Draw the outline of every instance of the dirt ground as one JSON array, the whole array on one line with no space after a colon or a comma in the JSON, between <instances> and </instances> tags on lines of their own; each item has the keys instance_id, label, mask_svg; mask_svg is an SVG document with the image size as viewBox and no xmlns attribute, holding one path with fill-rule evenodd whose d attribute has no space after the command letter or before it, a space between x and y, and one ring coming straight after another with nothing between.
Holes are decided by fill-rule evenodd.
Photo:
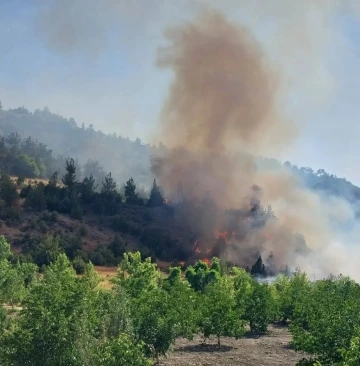
<instances>
[{"instance_id":1,"label":"dirt ground","mask_svg":"<svg viewBox=\"0 0 360 366\"><path fill-rule=\"evenodd\" d=\"M213 339L202 345L203 339L197 336L193 341L182 340L178 340L173 350L167 357L162 359L160 365L165 366L250 366L295 366L298 361L305 357L305 355L294 351L290 345L291 335L286 327L276 326L269 327L269 334L259 337L247 337L237 340L230 338L221 338L221 346L217 346L217 340Z\"/></svg>"}]
</instances>

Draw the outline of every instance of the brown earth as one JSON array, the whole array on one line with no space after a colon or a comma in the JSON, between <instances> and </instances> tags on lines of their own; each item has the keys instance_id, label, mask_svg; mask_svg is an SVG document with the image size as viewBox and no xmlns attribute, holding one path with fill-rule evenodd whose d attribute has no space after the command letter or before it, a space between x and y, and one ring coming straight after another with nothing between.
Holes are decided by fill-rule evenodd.
<instances>
[{"instance_id":1,"label":"brown earth","mask_svg":"<svg viewBox=\"0 0 360 366\"><path fill-rule=\"evenodd\" d=\"M295 366L295 364L307 355L293 350L290 344L291 336L287 328L280 326L271 326L269 329L269 334L259 337L253 337L249 336L238 340L231 338L221 338L221 346L217 346L217 339L212 339L204 344L203 340L200 336L191 341L181 339L177 341L172 352L165 358L161 358L160 366L262 366Z\"/></svg>"}]
</instances>

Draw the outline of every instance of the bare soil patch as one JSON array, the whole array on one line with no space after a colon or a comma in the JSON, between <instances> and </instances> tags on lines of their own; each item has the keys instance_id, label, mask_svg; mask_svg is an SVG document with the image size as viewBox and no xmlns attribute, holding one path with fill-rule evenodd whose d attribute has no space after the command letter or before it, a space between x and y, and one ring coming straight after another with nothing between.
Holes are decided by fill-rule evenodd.
<instances>
[{"instance_id":1,"label":"bare soil patch","mask_svg":"<svg viewBox=\"0 0 360 366\"><path fill-rule=\"evenodd\" d=\"M291 335L286 327L270 326L268 334L258 337L245 337L238 340L231 338L221 338L221 346L217 346L217 339L212 339L204 344L203 339L199 336L192 341L180 339L176 342L173 352L167 357L161 360L160 365L165 366L270 366L295 366L295 364L307 355L294 351L290 345Z\"/></svg>"}]
</instances>

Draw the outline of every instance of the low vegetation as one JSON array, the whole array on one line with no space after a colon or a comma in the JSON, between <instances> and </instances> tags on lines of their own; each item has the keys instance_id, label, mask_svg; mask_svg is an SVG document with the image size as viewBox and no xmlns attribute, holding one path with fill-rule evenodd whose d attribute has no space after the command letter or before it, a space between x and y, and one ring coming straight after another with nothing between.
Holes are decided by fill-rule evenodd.
<instances>
[{"instance_id":1,"label":"low vegetation","mask_svg":"<svg viewBox=\"0 0 360 366\"><path fill-rule=\"evenodd\" d=\"M99 277L92 264L86 264L84 274L79 277L65 254L56 254L41 275L38 267L33 264L14 262L10 247L2 235L0 239L0 295L2 303L11 305L1 310L0 351L0 364L5 366L36 365L68 366L77 365L131 366L152 365L169 352L177 338L193 339L195 335L202 334L205 340L212 336L216 337L219 347L224 336L238 339L249 332L260 335L267 332L269 324L276 322L290 323L290 330L293 336L292 346L297 350L306 352L310 357L301 361L300 365L335 365L350 366L359 364L360 286L349 278L340 276L312 282L300 271L290 276L280 275L273 284L260 283L250 274L241 268L224 266L216 257L209 266L201 261L188 268L183 277L179 267L169 267L167 276L163 275L149 257L143 260L140 252L129 252L125 253L110 288L99 287Z\"/></svg>"}]
</instances>

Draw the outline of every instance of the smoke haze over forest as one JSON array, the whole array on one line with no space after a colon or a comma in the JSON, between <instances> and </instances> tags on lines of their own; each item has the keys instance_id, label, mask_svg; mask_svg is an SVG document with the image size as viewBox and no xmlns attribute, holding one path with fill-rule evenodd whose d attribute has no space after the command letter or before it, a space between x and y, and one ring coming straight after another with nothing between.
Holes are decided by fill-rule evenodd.
<instances>
[{"instance_id":1,"label":"smoke haze over forest","mask_svg":"<svg viewBox=\"0 0 360 366\"><path fill-rule=\"evenodd\" d=\"M207 193L219 208L241 208L246 205L254 183L261 188L261 202L272 206L279 221L268 228L272 235L267 246L268 252L304 269L318 268L324 273L346 267L352 276L360 278L354 262L352 240L358 232L353 202L317 195L286 169L275 170L259 168L255 157L264 156L324 167L360 181L353 168L360 151L355 145L357 128L356 103L353 75L357 75L356 52L351 44L352 34L359 26L360 5L354 1L304 1L297 4L279 0L272 2L228 1L214 2L190 1L167 2L161 1L133 2L108 0L101 2L80 0L76 1L55 0L45 3L35 1L21 9L26 21L22 26L20 20L6 29L14 28L20 44L30 37L34 48L26 50L33 56L38 49L38 62L29 60L29 72L24 71L11 80L10 74L21 64L20 59L10 68L9 57L21 56L21 47L5 42L0 57L0 98L6 106L24 105L36 108L45 104L62 114L75 116L77 120L95 124L96 128L141 138L150 142L163 142L169 150L146 155L152 172L171 198L175 196L180 180L186 196L202 197ZM289 232L304 234L308 246L316 253L305 261L297 260L289 243ZM351 222L351 237L334 229L334 222L338 225ZM343 72L344 64L351 64L351 76ZM97 141L88 141L88 151L96 149ZM5 3L2 7L9 12L11 5Z\"/></svg>"}]
</instances>

